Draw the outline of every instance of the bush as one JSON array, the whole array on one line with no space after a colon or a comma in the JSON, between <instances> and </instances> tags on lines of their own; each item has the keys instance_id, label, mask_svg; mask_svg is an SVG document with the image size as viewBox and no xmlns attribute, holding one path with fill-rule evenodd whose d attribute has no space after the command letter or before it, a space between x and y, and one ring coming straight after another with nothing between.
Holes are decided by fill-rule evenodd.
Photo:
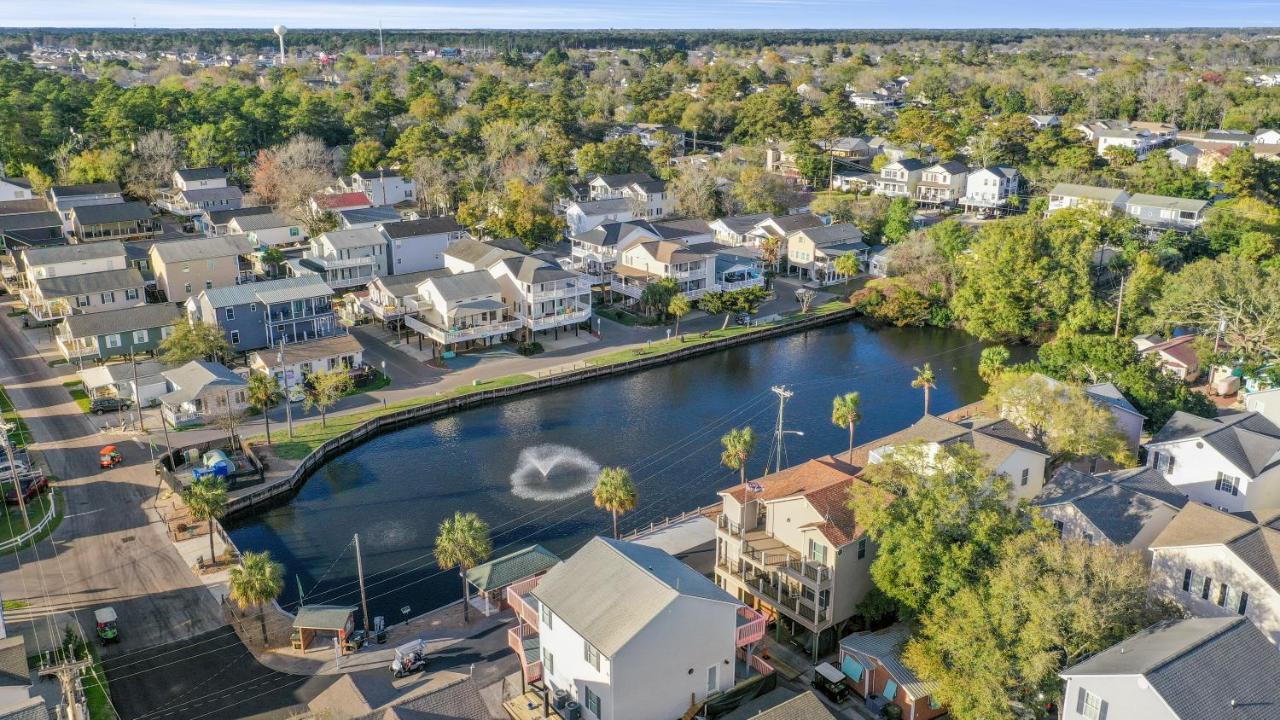
<instances>
[{"instance_id":1,"label":"bush","mask_svg":"<svg viewBox=\"0 0 1280 720\"><path fill-rule=\"evenodd\" d=\"M532 356L543 352L544 350L543 346L538 341L532 341L530 342L522 342L517 345L516 350L519 354L526 356Z\"/></svg>"}]
</instances>

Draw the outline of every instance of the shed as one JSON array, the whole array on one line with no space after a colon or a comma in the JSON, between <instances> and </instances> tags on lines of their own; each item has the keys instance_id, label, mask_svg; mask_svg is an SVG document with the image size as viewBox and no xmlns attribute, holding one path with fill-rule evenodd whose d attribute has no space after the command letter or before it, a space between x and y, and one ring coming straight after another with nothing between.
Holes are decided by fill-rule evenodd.
<instances>
[{"instance_id":1,"label":"shed","mask_svg":"<svg viewBox=\"0 0 1280 720\"><path fill-rule=\"evenodd\" d=\"M293 631L291 638L293 648L305 652L317 637L337 638L340 643L344 643L354 627L354 615L356 608L352 606L320 605L300 607L292 625Z\"/></svg>"}]
</instances>

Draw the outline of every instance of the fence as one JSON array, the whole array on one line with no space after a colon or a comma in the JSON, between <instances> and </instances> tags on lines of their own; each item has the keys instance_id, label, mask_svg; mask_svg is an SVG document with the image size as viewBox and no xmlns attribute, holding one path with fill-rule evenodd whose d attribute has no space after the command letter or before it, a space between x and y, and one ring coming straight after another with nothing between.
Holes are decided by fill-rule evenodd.
<instances>
[{"instance_id":1,"label":"fence","mask_svg":"<svg viewBox=\"0 0 1280 720\"><path fill-rule=\"evenodd\" d=\"M21 535L0 543L0 552L4 552L20 546L43 531L54 519L57 514L57 499L50 491L49 498L49 509L45 516L35 525Z\"/></svg>"},{"instance_id":2,"label":"fence","mask_svg":"<svg viewBox=\"0 0 1280 720\"><path fill-rule=\"evenodd\" d=\"M626 374L715 352L720 350L836 323L852 318L855 311L847 309L819 315L761 330L694 345L670 352L609 365L587 366L525 383L471 393L388 413L369 420L341 435L327 440L306 456L290 474L256 491L231 499L226 508L226 517L231 517L259 505L296 491L315 470L332 457L347 451L382 433L515 396L553 388L587 382L599 378Z\"/></svg>"},{"instance_id":3,"label":"fence","mask_svg":"<svg viewBox=\"0 0 1280 720\"><path fill-rule=\"evenodd\" d=\"M696 509L684 512L677 516L669 516L659 521L652 522L646 527L638 528L622 536L622 540L632 540L636 538L679 523L694 517L706 515L721 508L722 503L717 502Z\"/></svg>"}]
</instances>

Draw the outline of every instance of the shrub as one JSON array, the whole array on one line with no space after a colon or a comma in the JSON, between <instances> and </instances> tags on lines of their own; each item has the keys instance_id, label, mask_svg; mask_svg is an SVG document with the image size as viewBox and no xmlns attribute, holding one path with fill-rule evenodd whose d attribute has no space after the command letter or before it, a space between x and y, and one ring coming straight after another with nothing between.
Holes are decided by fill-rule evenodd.
<instances>
[{"instance_id":1,"label":"shrub","mask_svg":"<svg viewBox=\"0 0 1280 720\"><path fill-rule=\"evenodd\" d=\"M543 346L538 341L532 341L530 342L522 342L517 345L516 350L519 354L526 356L532 356L543 352L544 350Z\"/></svg>"}]
</instances>

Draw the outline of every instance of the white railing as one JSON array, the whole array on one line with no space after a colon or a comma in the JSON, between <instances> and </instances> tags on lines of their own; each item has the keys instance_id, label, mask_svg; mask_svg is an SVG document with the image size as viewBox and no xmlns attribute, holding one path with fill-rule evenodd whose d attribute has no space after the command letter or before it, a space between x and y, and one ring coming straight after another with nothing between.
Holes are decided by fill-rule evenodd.
<instances>
[{"instance_id":1,"label":"white railing","mask_svg":"<svg viewBox=\"0 0 1280 720\"><path fill-rule=\"evenodd\" d=\"M37 320L42 322L61 319L71 314L71 309L69 303L62 299L57 299L50 301L42 301L33 289L28 288L20 291L20 296L26 306L29 313Z\"/></svg>"},{"instance_id":2,"label":"white railing","mask_svg":"<svg viewBox=\"0 0 1280 720\"><path fill-rule=\"evenodd\" d=\"M559 287L552 290L538 291L530 292L527 296L528 302L533 303L558 300L558 299L571 298L590 294L590 285L586 282L584 277L582 286L576 284Z\"/></svg>"},{"instance_id":3,"label":"white railing","mask_svg":"<svg viewBox=\"0 0 1280 720\"><path fill-rule=\"evenodd\" d=\"M754 287L763 287L764 283L764 278L759 276L752 279L730 282L723 282L719 284L719 289L725 291L732 291Z\"/></svg>"},{"instance_id":4,"label":"white railing","mask_svg":"<svg viewBox=\"0 0 1280 720\"><path fill-rule=\"evenodd\" d=\"M510 320L475 326L448 330L435 327L411 316L406 316L404 320L408 327L444 345L498 336L512 332L523 327L523 321L519 319Z\"/></svg>"},{"instance_id":5,"label":"white railing","mask_svg":"<svg viewBox=\"0 0 1280 720\"><path fill-rule=\"evenodd\" d=\"M97 354L97 349L96 344L91 344L81 340L73 339L69 340L62 337L57 337L57 343L62 354L65 358L69 360L81 357L92 356Z\"/></svg>"},{"instance_id":6,"label":"white railing","mask_svg":"<svg viewBox=\"0 0 1280 720\"><path fill-rule=\"evenodd\" d=\"M372 266L376 264L376 259L371 256L366 256L351 258L333 258L326 256L319 256L308 254L304 254L304 258L311 260L326 269L339 269L354 268L368 266Z\"/></svg>"},{"instance_id":7,"label":"white railing","mask_svg":"<svg viewBox=\"0 0 1280 720\"><path fill-rule=\"evenodd\" d=\"M366 274L362 274L351 277L344 277L334 276L326 273L325 280L326 284L335 289L367 284L373 280L374 276L372 272Z\"/></svg>"},{"instance_id":8,"label":"white railing","mask_svg":"<svg viewBox=\"0 0 1280 720\"><path fill-rule=\"evenodd\" d=\"M0 552L4 552L20 546L43 531L53 520L56 516L56 510L57 502L50 490L48 506L48 511L44 517L27 531L20 535L0 543Z\"/></svg>"},{"instance_id":9,"label":"white railing","mask_svg":"<svg viewBox=\"0 0 1280 720\"><path fill-rule=\"evenodd\" d=\"M614 278L610 284L611 289L615 292L634 299L639 299L643 292L643 286L629 285L624 283Z\"/></svg>"},{"instance_id":10,"label":"white railing","mask_svg":"<svg viewBox=\"0 0 1280 720\"><path fill-rule=\"evenodd\" d=\"M535 331L549 329L575 323L582 322L591 317L592 313L590 307L581 307L572 311L559 313L537 317L520 316L525 326Z\"/></svg>"}]
</instances>

